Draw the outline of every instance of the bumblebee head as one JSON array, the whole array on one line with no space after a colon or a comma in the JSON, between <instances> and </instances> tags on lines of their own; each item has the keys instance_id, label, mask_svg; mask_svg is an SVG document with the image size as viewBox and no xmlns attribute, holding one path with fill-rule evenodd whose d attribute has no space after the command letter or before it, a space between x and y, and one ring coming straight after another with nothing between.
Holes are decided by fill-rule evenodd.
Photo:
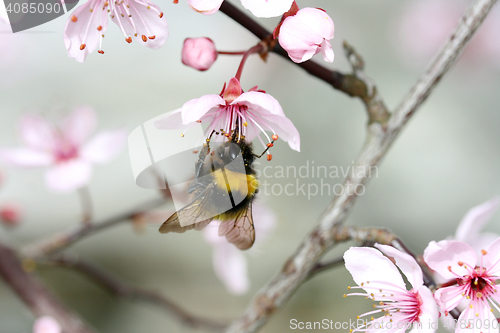
<instances>
[{"instance_id":1,"label":"bumblebee head","mask_svg":"<svg viewBox=\"0 0 500 333\"><path fill-rule=\"evenodd\" d=\"M223 160L225 162L229 163L237 158L241 151L241 148L236 144L230 141L229 141L219 147L216 152L219 158Z\"/></svg>"}]
</instances>

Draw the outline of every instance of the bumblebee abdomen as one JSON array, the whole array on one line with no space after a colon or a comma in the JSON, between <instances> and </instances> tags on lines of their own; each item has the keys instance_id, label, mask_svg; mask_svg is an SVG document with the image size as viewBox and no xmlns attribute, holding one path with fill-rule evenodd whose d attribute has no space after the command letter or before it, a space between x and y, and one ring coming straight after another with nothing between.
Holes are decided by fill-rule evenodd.
<instances>
[{"instance_id":1,"label":"bumblebee abdomen","mask_svg":"<svg viewBox=\"0 0 500 333\"><path fill-rule=\"evenodd\" d=\"M257 191L259 186L259 182L254 174L247 174L236 172L231 171L227 169L219 169L214 172L214 180L219 190L226 191L235 195L245 196L249 198L254 196Z\"/></svg>"}]
</instances>

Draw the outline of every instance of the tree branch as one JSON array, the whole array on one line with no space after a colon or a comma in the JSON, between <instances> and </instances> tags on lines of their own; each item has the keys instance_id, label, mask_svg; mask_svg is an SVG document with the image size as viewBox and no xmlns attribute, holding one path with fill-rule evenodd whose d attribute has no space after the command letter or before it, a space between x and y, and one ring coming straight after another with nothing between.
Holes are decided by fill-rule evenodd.
<instances>
[{"instance_id":1,"label":"tree branch","mask_svg":"<svg viewBox=\"0 0 500 333\"><path fill-rule=\"evenodd\" d=\"M220 331L227 325L208 319L195 316L187 312L165 297L155 292L127 285L100 269L84 261L63 255L53 255L41 263L50 263L74 269L82 273L117 297L119 297L146 302L163 308L168 314L173 315L184 324L193 328L200 328L215 331Z\"/></svg>"},{"instance_id":2,"label":"tree branch","mask_svg":"<svg viewBox=\"0 0 500 333\"><path fill-rule=\"evenodd\" d=\"M4 245L0 244L0 275L4 280L16 293L20 297L36 317L47 315L52 317L58 321L64 333L91 333L95 331L87 327L78 316L70 311L43 286L41 282L34 276L24 271L19 261L12 250Z\"/></svg>"},{"instance_id":3,"label":"tree branch","mask_svg":"<svg viewBox=\"0 0 500 333\"><path fill-rule=\"evenodd\" d=\"M23 256L28 257L35 258L50 254L63 249L71 245L85 237L104 229L132 219L143 212L145 212L157 207L165 203L165 198L158 198L143 204L137 208L131 211L122 213L107 219L102 220L79 225L40 241L25 248L22 252Z\"/></svg>"},{"instance_id":4,"label":"tree branch","mask_svg":"<svg viewBox=\"0 0 500 333\"><path fill-rule=\"evenodd\" d=\"M323 263L319 262L310 270L308 278L311 278L317 274L333 268L339 267L344 265L344 261L343 257L339 257L332 260Z\"/></svg>"},{"instance_id":5,"label":"tree branch","mask_svg":"<svg viewBox=\"0 0 500 333\"><path fill-rule=\"evenodd\" d=\"M355 171L343 183L344 192L334 198L320 218L318 224L303 241L296 251L287 261L281 270L253 299L243 314L232 322L227 331L236 333L253 332L257 331L277 309L281 308L305 279L324 253L338 241L338 232L351 210L358 196L359 191L368 182L373 168L377 165L408 120L427 97L436 84L455 62L468 41L494 5L497 0L476 0L465 13L455 31L446 44L428 68L393 113L386 126L375 121L367 126L367 137L363 147L355 162Z\"/></svg>"}]
</instances>

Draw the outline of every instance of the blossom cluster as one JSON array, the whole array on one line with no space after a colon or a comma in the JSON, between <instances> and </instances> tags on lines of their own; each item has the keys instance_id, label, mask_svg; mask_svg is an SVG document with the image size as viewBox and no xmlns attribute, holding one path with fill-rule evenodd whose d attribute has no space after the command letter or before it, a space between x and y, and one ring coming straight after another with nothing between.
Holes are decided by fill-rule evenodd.
<instances>
[{"instance_id":1,"label":"blossom cluster","mask_svg":"<svg viewBox=\"0 0 500 333\"><path fill-rule=\"evenodd\" d=\"M424 284L422 268L413 257L390 246L377 244L375 246L378 250L366 247L353 247L344 253L345 265L357 285L348 289L359 291L344 296L359 295L378 302L374 310L358 316L358 320L365 317L371 318L352 331L370 331L404 332L409 328L413 330L432 333L436 330L438 318L449 319L453 309L461 310L455 329L456 333L471 332L498 332L499 328L494 312L500 312L500 293L496 286L497 282L500 278L500 237L491 238L491 234L482 234L478 232L500 205L500 198L495 198L470 210L459 225L454 239L431 241L424 251L423 258L425 265L433 271L434 279L444 282L430 288ZM410 285L409 289L399 271L401 271ZM374 314L382 314L379 318L374 318Z\"/></svg>"},{"instance_id":2,"label":"blossom cluster","mask_svg":"<svg viewBox=\"0 0 500 333\"><path fill-rule=\"evenodd\" d=\"M164 45L169 35L169 29L166 16L159 6L148 0L90 0L77 8L67 21L64 32L64 42L69 56L83 63L88 55L97 49L99 54L104 54L102 43L108 24L109 17L119 27L123 34L127 43L132 43L134 38L139 44L152 49L157 49ZM314 55L321 52L325 61L333 62L334 54L329 41L334 37L334 24L331 18L324 10L316 8L306 8L300 9L294 0L241 0L242 5L257 17L266 18L283 16L275 30L273 36L288 53L293 62L302 62L308 60ZM212 41L208 37L199 39L189 39L185 42L182 54L183 63L199 70L207 70L215 60L218 54ZM224 0L188 0L189 7L204 15L211 15L218 12Z\"/></svg>"}]
</instances>

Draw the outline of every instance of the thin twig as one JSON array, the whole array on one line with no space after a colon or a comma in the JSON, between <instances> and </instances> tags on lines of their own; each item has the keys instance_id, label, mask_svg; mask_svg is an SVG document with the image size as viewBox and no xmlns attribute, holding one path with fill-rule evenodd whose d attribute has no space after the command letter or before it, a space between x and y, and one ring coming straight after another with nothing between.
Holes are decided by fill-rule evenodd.
<instances>
[{"instance_id":1,"label":"thin twig","mask_svg":"<svg viewBox=\"0 0 500 333\"><path fill-rule=\"evenodd\" d=\"M85 186L77 190L79 196L82 208L82 223L85 224L90 224L93 214L93 208L92 201L89 189L87 186Z\"/></svg>"},{"instance_id":2,"label":"thin twig","mask_svg":"<svg viewBox=\"0 0 500 333\"><path fill-rule=\"evenodd\" d=\"M320 218L319 223L304 240L293 255L289 258L281 270L253 299L242 315L234 320L226 331L236 333L254 332L267 322L268 318L278 309L282 307L295 291L308 276L311 270L326 251L336 243L338 230L349 214L358 196L359 191L369 180L372 169L377 165L408 120L427 97L437 83L457 59L468 41L491 9L496 0L476 0L469 8L464 15L455 31L439 54L396 109L389 120L386 127L377 122L371 123L367 128L368 134L364 145L355 162L355 171L343 183L344 192L340 195L335 197Z\"/></svg>"},{"instance_id":3,"label":"thin twig","mask_svg":"<svg viewBox=\"0 0 500 333\"><path fill-rule=\"evenodd\" d=\"M141 213L148 211L161 205L166 202L164 198L157 198L141 205L136 209L116 215L110 218L76 226L55 235L49 237L27 247L22 252L23 256L28 257L35 258L50 254L63 249L71 245L85 237L104 229L129 220Z\"/></svg>"},{"instance_id":4,"label":"thin twig","mask_svg":"<svg viewBox=\"0 0 500 333\"><path fill-rule=\"evenodd\" d=\"M11 288L25 303L35 316L52 316L61 326L64 333L91 333L95 331L84 324L82 320L75 314L68 310L59 300L55 298L35 276L24 271L18 259L15 255L13 250L1 244L0 245L0 275Z\"/></svg>"},{"instance_id":5,"label":"thin twig","mask_svg":"<svg viewBox=\"0 0 500 333\"><path fill-rule=\"evenodd\" d=\"M54 255L40 262L60 265L60 266L74 269L82 273L117 297L146 302L161 307L169 314L174 316L188 326L195 328L201 328L215 331L219 331L223 329L225 325L207 318L198 317L189 313L165 297L155 292L131 286L124 283L115 278L108 273L80 259L63 255Z\"/></svg>"},{"instance_id":6,"label":"thin twig","mask_svg":"<svg viewBox=\"0 0 500 333\"><path fill-rule=\"evenodd\" d=\"M344 261L343 257L339 257L332 260L323 263L319 262L313 267L309 273L308 279L316 275L317 274L333 268L339 267L344 265Z\"/></svg>"}]
</instances>

